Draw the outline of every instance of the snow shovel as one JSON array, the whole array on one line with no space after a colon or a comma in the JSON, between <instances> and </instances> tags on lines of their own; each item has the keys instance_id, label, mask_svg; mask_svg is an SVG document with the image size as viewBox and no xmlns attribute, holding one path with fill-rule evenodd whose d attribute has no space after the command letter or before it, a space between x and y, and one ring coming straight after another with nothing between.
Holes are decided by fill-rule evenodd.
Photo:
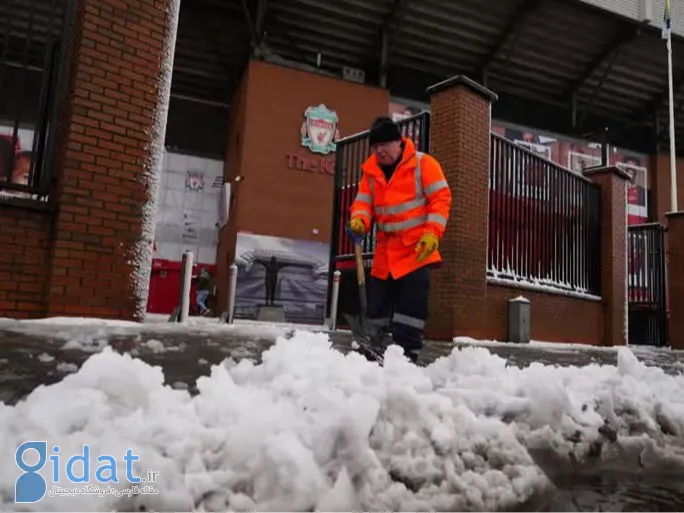
<instances>
[{"instance_id":1,"label":"snow shovel","mask_svg":"<svg viewBox=\"0 0 684 513\"><path fill-rule=\"evenodd\" d=\"M373 347L373 339L376 334L369 324L367 317L367 303L365 273L363 261L363 250L362 245L357 243L354 247L359 300L359 314L356 318L348 314L343 314L348 324L355 342L357 343L359 352L377 361L382 365L384 358L382 354Z\"/></svg>"}]
</instances>

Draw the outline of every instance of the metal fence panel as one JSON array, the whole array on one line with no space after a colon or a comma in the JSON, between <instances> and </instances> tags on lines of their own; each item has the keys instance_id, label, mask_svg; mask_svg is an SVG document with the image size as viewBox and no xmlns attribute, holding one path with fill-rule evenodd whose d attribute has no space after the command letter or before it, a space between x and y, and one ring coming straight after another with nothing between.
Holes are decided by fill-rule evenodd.
<instances>
[{"instance_id":1,"label":"metal fence panel","mask_svg":"<svg viewBox=\"0 0 684 513\"><path fill-rule=\"evenodd\" d=\"M600 295L600 188L584 177L576 174L492 132L489 193L490 205L488 263L487 274L492 277L583 294Z\"/></svg>"},{"instance_id":2,"label":"metal fence panel","mask_svg":"<svg viewBox=\"0 0 684 513\"><path fill-rule=\"evenodd\" d=\"M628 314L629 318L628 337L630 344L664 346L668 343L665 250L665 229L659 222L628 226Z\"/></svg>"}]
</instances>

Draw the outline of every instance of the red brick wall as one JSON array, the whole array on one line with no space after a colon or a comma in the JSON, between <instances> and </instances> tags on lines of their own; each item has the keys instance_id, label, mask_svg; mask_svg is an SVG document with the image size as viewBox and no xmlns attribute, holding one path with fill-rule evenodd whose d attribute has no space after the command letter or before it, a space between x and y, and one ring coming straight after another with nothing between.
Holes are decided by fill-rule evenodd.
<instances>
[{"instance_id":1,"label":"red brick wall","mask_svg":"<svg viewBox=\"0 0 684 513\"><path fill-rule=\"evenodd\" d=\"M339 115L339 131L342 137L367 129L374 118L388 113L389 94L386 90L259 61L251 61L242 81L242 86L232 105L225 173L231 178L240 173L245 180L235 187L235 206L231 223L220 232L217 256L217 283L223 285L227 265L232 261L237 231L249 231L259 234L325 242L330 242L333 189L333 175L324 173L289 168L287 154L295 154L317 161L321 158L333 163L334 155L323 156L314 154L300 144L300 130L306 108L323 103ZM226 292L221 286L218 291L219 309L224 309Z\"/></svg>"},{"instance_id":2,"label":"red brick wall","mask_svg":"<svg viewBox=\"0 0 684 513\"><path fill-rule=\"evenodd\" d=\"M249 67L247 91L243 99L246 103L244 121L241 133L243 147L240 162L240 171L246 180L240 186L236 216L238 229L252 231L259 234L329 242L330 238L333 184L333 175L288 168L286 155L292 153L318 160L321 156L312 153L300 145L300 130L306 107L322 103L338 113L339 129L342 137L367 129L374 118L388 113L389 95L386 90L253 60ZM333 160L333 154L323 158Z\"/></svg>"},{"instance_id":3,"label":"red brick wall","mask_svg":"<svg viewBox=\"0 0 684 513\"><path fill-rule=\"evenodd\" d=\"M626 285L627 269L627 216L626 207L628 173L615 167L589 169L583 173L601 188L601 247L597 248L602 256L601 267L601 290L604 303L604 330L603 345L610 346L623 345L627 344L627 289Z\"/></svg>"},{"instance_id":4,"label":"red brick wall","mask_svg":"<svg viewBox=\"0 0 684 513\"><path fill-rule=\"evenodd\" d=\"M227 150L225 160L224 177L232 182L242 172L242 157L244 150L243 137L247 105L246 96L249 83L249 67L245 72L238 89L234 95L228 121L228 133ZM229 221L219 232L216 261L216 278L215 282L220 290L217 296L216 310L223 312L227 307L227 295L223 284L228 284L228 266L233 262L236 243L237 227L237 205L241 187L233 185L231 191L232 198Z\"/></svg>"},{"instance_id":5,"label":"red brick wall","mask_svg":"<svg viewBox=\"0 0 684 513\"><path fill-rule=\"evenodd\" d=\"M47 210L38 210L34 208L24 208L17 206L0 204L0 287L0 317L25 318L42 317L45 311L44 293L48 272L50 248L51 212Z\"/></svg>"},{"instance_id":6,"label":"red brick wall","mask_svg":"<svg viewBox=\"0 0 684 513\"><path fill-rule=\"evenodd\" d=\"M531 301L531 338L535 340L554 342L567 342L600 345L603 338L603 328L602 324L603 310L602 302L504 286L497 284L487 284L486 329L483 338L502 341L506 341L508 334L508 301L521 295Z\"/></svg>"},{"instance_id":7,"label":"red brick wall","mask_svg":"<svg viewBox=\"0 0 684 513\"><path fill-rule=\"evenodd\" d=\"M179 1L139 0L133 3L116 0L75 0L74 17L65 76L65 89L60 101L53 175L52 212L48 213L14 206L1 206L0 250L0 314L14 317L67 315L96 316L131 319L144 312L146 261L152 251L143 235L144 220L155 213L144 207L155 191L155 178L165 130L166 105L161 101L170 87L170 72L163 65L163 56L175 43L174 7L178 8Z\"/></svg>"},{"instance_id":8,"label":"red brick wall","mask_svg":"<svg viewBox=\"0 0 684 513\"><path fill-rule=\"evenodd\" d=\"M464 77L456 77L431 88L431 154L442 164L453 198L449 225L439 246L445 263L433 276L427 334L432 339L449 340L458 335L507 341L508 333L508 300L521 295L531 300L531 338L539 340L573 342L602 345L617 345L625 343L624 319L626 295L625 283L626 191L624 178L613 168L601 170L590 177L602 188L602 247L597 249L603 255L602 270L602 287L605 295L600 302L536 291L531 291L487 283L486 279L489 211L488 192L490 156L491 101L496 101L496 95Z\"/></svg>"},{"instance_id":9,"label":"red brick wall","mask_svg":"<svg viewBox=\"0 0 684 513\"><path fill-rule=\"evenodd\" d=\"M64 112L58 171L60 180L54 199L58 205L52 267L47 302L48 315L93 315L118 318L132 318L139 314L140 292L136 282L145 264L146 251L139 243L143 234L144 205L152 191L146 176L155 173L155 157L163 142L163 126L159 137L158 118L165 115L165 106L158 103L164 89L162 57L172 35L168 22L170 2L147 0L124 2L112 0L78 0L70 57L70 92Z\"/></svg>"},{"instance_id":10,"label":"red brick wall","mask_svg":"<svg viewBox=\"0 0 684 513\"><path fill-rule=\"evenodd\" d=\"M460 335L481 337L486 323L485 317L487 245L489 158L491 115L491 99L473 91L467 85L461 83L436 92L431 97L430 153L441 163L452 193L452 206L446 231L440 243L440 252L444 260L443 266L433 274L430 298L430 310L426 332L431 338L448 339L454 335L454 330L458 329Z\"/></svg>"}]
</instances>

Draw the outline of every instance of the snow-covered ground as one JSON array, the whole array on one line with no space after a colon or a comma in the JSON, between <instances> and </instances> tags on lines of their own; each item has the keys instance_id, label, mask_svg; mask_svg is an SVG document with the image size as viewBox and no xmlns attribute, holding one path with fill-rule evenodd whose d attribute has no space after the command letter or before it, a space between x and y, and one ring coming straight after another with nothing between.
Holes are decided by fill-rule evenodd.
<instances>
[{"instance_id":1,"label":"snow-covered ground","mask_svg":"<svg viewBox=\"0 0 684 513\"><path fill-rule=\"evenodd\" d=\"M286 323L267 323L255 321L239 320L231 325L220 322L215 318L191 317L184 323L170 323L166 315L148 314L144 322L138 322L93 318L69 317L56 317L40 319L20 320L0 318L0 330L8 330L20 333L40 335L49 335L56 338L68 340L81 337L102 337L123 336L152 331L161 335L185 333L227 334L250 337L275 337L296 329L328 331L326 326L301 325Z\"/></svg>"},{"instance_id":2,"label":"snow-covered ground","mask_svg":"<svg viewBox=\"0 0 684 513\"><path fill-rule=\"evenodd\" d=\"M108 346L113 338L130 338L151 335L160 340L170 336L178 337L187 336L196 340L199 336L212 337L216 340L224 339L228 341L238 338L244 340L271 339L291 333L296 329L329 332L327 326L312 326L283 323L266 323L254 321L238 321L231 325L221 322L217 318L191 317L184 323L169 323L168 316L148 315L145 322L137 322L95 318L65 317L56 317L40 319L20 320L0 318L0 331L4 331L24 335L63 341L62 350L79 350L92 353L97 352ZM181 345L174 350L182 349Z\"/></svg>"},{"instance_id":3,"label":"snow-covered ground","mask_svg":"<svg viewBox=\"0 0 684 513\"><path fill-rule=\"evenodd\" d=\"M47 511L161 510L355 510L509 510L549 491L552 483L540 466L539 456L572 466L585 462L621 465L634 464L643 470L683 472L684 463L684 377L641 364L627 347L619 349L617 366L558 367L534 362L521 370L483 347L462 347L424 368L409 365L395 346L387 352L384 369L353 353L346 356L332 348L327 334L298 331L288 340L282 334L292 326L222 325L199 319L189 330L237 330L257 337L265 331L280 338L263 356L262 363L223 361L197 382L198 395L164 386L163 370L107 348L91 356L79 370L53 385L39 387L15 406L0 405L0 505L1 509ZM129 497L112 495L47 496L36 504L13 504L14 488L19 472L14 459L16 447L26 440L43 440L60 445L62 458L81 452L83 443L91 444L91 458L101 454L122 455L130 447L140 458L137 474L152 470L159 473L152 487L160 492ZM117 330L131 333L148 327L102 321L53 321L21 323L20 329L59 333L67 340L78 331L83 338ZM159 330L179 330L183 327L159 325ZM0 321L0 330L18 321ZM47 465L40 473L50 482ZM122 477L119 488L130 487ZM160 349L148 340L151 351Z\"/></svg>"}]
</instances>

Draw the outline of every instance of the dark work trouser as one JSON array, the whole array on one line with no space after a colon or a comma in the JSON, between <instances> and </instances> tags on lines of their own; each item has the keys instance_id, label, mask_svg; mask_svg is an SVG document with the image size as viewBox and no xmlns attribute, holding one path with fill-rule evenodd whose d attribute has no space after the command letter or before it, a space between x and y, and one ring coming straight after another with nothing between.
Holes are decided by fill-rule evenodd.
<instances>
[{"instance_id":1,"label":"dark work trouser","mask_svg":"<svg viewBox=\"0 0 684 513\"><path fill-rule=\"evenodd\" d=\"M387 324L390 328L394 343L403 347L406 355L414 361L422 348L424 327L428 314L428 300L430 284L430 266L424 266L398 279L393 279L391 275L385 280L370 276L368 284L368 318L378 324Z\"/></svg>"}]
</instances>

